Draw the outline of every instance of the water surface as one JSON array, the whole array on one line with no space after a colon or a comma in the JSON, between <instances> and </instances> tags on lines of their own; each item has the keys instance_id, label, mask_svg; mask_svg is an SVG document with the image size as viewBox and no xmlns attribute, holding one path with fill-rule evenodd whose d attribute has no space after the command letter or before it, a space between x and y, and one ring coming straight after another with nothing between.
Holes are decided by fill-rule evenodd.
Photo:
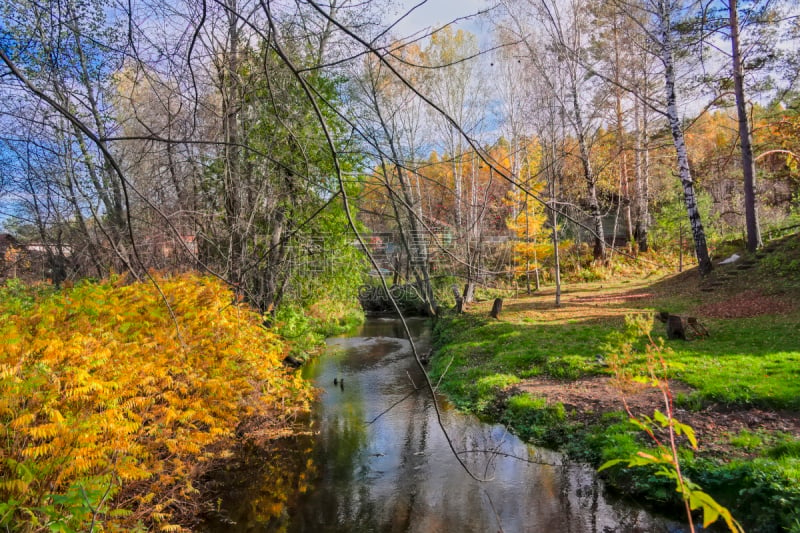
<instances>
[{"instance_id":1,"label":"water surface","mask_svg":"<svg viewBox=\"0 0 800 533\"><path fill-rule=\"evenodd\" d=\"M475 481L459 463L448 444L422 376L412 356L400 321L376 318L348 336L329 339L327 352L303 370L322 390L314 415L316 438L293 440L294 452L283 451L267 461L310 470L287 482L300 487L302 494L289 497L275 517L257 507L247 497L265 490L243 487L234 488L223 509L231 521L218 531L283 531L301 533L346 532L505 532L648 532L669 531L667 524L639 509L607 499L592 469L562 461L562 455L528 446L499 426L486 424L455 411L441 397L439 403L443 425L464 462L475 476L489 481ZM417 347L426 352L430 333L423 320L410 322ZM250 463L254 475L263 467Z\"/></svg>"}]
</instances>

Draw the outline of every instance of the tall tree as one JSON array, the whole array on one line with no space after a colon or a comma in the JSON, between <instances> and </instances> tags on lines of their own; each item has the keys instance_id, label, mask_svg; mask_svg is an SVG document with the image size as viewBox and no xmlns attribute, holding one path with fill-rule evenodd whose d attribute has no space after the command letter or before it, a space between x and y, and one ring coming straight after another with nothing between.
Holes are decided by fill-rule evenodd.
<instances>
[{"instance_id":1,"label":"tall tree","mask_svg":"<svg viewBox=\"0 0 800 533\"><path fill-rule=\"evenodd\" d=\"M746 226L747 244L748 251L753 252L762 244L759 225L755 184L755 164L752 145L752 134L747 113L744 83L744 62L741 51L739 13L737 0L728 0L729 26L730 31L732 70L740 140L742 168L744 179L744 205Z\"/></svg>"},{"instance_id":2,"label":"tall tree","mask_svg":"<svg viewBox=\"0 0 800 533\"><path fill-rule=\"evenodd\" d=\"M24 125L30 120L43 126L36 131L42 146L50 145L58 156L60 172L49 171L46 189L37 189L34 193L58 194L69 206L82 239L74 247L89 250L90 264L131 269L133 262L126 187L107 138L114 129L108 103L112 74L122 63L120 33L114 22L108 20L109 4L102 0L95 0L81 4L65 0L41 4L14 0L3 4L0 26L2 60L13 76L4 76L8 96L18 105L16 114L9 106L3 120L16 122L18 131L34 131ZM56 232L44 232L40 237L47 243L53 238L59 239L64 230L62 225L47 226Z\"/></svg>"},{"instance_id":3,"label":"tall tree","mask_svg":"<svg viewBox=\"0 0 800 533\"><path fill-rule=\"evenodd\" d=\"M649 224L648 186L649 178L647 161L649 150L647 126L651 112L641 101L650 99L645 93L653 87L652 75L654 59L643 43L644 34L641 30L641 20L635 21L622 3L611 2L591 4L592 24L595 29L591 38L590 54L586 60L588 66L608 80L606 91L610 92L608 117L607 121L614 136L615 149L605 166L607 172L612 169L617 175L614 181L618 183L618 209L622 214L629 245L637 244L636 251L647 251L647 236Z\"/></svg>"},{"instance_id":4,"label":"tall tree","mask_svg":"<svg viewBox=\"0 0 800 533\"><path fill-rule=\"evenodd\" d=\"M674 20L680 13L680 3L673 0L656 0L654 13L658 27L658 45L664 68L664 73L666 100L666 113L675 148L680 180L683 188L685 205L695 245L695 251L698 261L701 274L706 275L713 269L697 202L695 189L690 167L683 129L678 112L676 90L675 57L677 50L676 46Z\"/></svg>"},{"instance_id":5,"label":"tall tree","mask_svg":"<svg viewBox=\"0 0 800 533\"><path fill-rule=\"evenodd\" d=\"M520 187L516 187L509 191L506 200L512 207L512 212L505 223L516 238L512 246L514 256L512 270L515 276L524 275L527 293L531 294L531 272L535 273L535 288L540 289L540 261L548 257L553 249L549 246L547 229L548 215L545 207L532 199L529 192L542 196L547 184L543 177L541 161L542 149L538 142L531 142L526 152L531 158L524 161L525 170L514 174L519 179Z\"/></svg>"},{"instance_id":6,"label":"tall tree","mask_svg":"<svg viewBox=\"0 0 800 533\"><path fill-rule=\"evenodd\" d=\"M431 280L429 257L430 231L423 208L422 179L418 171L419 145L419 123L414 120L420 116L419 102L408 88L395 80L381 61L367 60L365 69L361 76L353 79L354 102L359 104L356 129L370 149L372 156L377 162L375 178L381 191L372 196L385 200L386 208L382 213L372 204L364 205L368 210L391 219L393 223L388 227L397 233L407 261L408 270L420 291L421 299L428 314L434 316L438 311ZM419 60L417 47L396 46L396 56L408 62ZM398 68L402 69L410 76L415 75L402 60Z\"/></svg>"},{"instance_id":7,"label":"tall tree","mask_svg":"<svg viewBox=\"0 0 800 533\"><path fill-rule=\"evenodd\" d=\"M434 142L442 143L446 157L450 160L453 183L454 213L454 228L459 234L460 252L465 268L466 288L464 292L465 304L473 301L476 284L481 275L481 258L483 254L485 224L483 220L486 210L479 169L479 159L461 132L477 137L485 119L485 110L488 99L485 86L479 83L482 65L476 57L478 51L477 36L459 29L455 31L449 26L432 34L429 45L423 50L425 65L431 74L425 79L431 99L444 111L445 115L432 110L431 119L436 126L437 137Z\"/></svg>"},{"instance_id":8,"label":"tall tree","mask_svg":"<svg viewBox=\"0 0 800 533\"><path fill-rule=\"evenodd\" d=\"M684 193L684 201L694 240L696 256L703 276L713 269L708 250L705 233L696 199L695 186L690 167L683 128L679 112L677 93L676 57L685 55L686 43L680 43L678 39L682 34L677 21L690 18L690 13L695 4L687 6L680 0L644 0L635 2L620 2L621 9L641 31L644 37L642 48L659 59L662 67L663 98L655 98L652 91L641 92L635 84L624 83L623 87L653 111L660 113L667 121L674 145L679 177ZM619 85L620 81L602 73L574 48L560 44L565 52L590 73L599 76L608 83ZM700 38L696 33L692 38L697 42ZM556 34L562 44L567 42ZM552 8L551 13L558 13L557 8ZM556 15L549 15L552 20Z\"/></svg>"},{"instance_id":9,"label":"tall tree","mask_svg":"<svg viewBox=\"0 0 800 533\"><path fill-rule=\"evenodd\" d=\"M530 0L522 3L508 3L506 7L513 23L516 36L526 47L528 59L535 68L536 75L545 80L552 94L557 95L559 104L564 110L563 116L570 126L576 142L576 153L571 155L579 162L585 190L584 203L588 211L593 241L593 256L595 260L606 260L605 232L598 190L598 175L594 163L593 149L600 126L597 98L602 98L598 78L592 78L584 63L588 45L587 4L581 0L576 0L566 4L541 0ZM559 69L552 70L553 64L559 64Z\"/></svg>"}]
</instances>

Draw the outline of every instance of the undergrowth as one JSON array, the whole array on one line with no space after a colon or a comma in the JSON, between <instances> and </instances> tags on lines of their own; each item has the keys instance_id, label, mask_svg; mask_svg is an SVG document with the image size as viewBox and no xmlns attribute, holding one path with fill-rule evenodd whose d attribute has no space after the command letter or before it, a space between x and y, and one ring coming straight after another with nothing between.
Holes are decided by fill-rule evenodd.
<instances>
[{"instance_id":1,"label":"undergrowth","mask_svg":"<svg viewBox=\"0 0 800 533\"><path fill-rule=\"evenodd\" d=\"M322 299L307 307L295 304L288 304L280 306L277 310L273 324L275 332L290 343L290 354L298 359L305 360L312 355L318 353L324 345L324 340L328 337L346 332L364 321L364 314L356 302L348 302L340 300Z\"/></svg>"},{"instance_id":2,"label":"undergrowth","mask_svg":"<svg viewBox=\"0 0 800 533\"><path fill-rule=\"evenodd\" d=\"M306 413L311 395L307 384L281 366L286 348L279 338L262 327L260 316L236 301L230 291L217 280L187 275L157 280L169 307L152 284L127 284L119 278L98 283L85 282L59 292L10 284L0 290L0 419L4 428L0 445L0 525L10 531L101 531L144 530L179 531L199 515L200 478L218 461L228 457L238 434L260 442L294 433L295 418Z\"/></svg>"}]
</instances>

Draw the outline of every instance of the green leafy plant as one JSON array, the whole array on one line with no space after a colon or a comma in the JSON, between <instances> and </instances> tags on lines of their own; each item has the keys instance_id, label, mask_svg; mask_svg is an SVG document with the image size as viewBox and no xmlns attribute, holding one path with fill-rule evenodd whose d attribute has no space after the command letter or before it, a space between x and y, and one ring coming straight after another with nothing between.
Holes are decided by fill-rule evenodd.
<instances>
[{"instance_id":1,"label":"green leafy plant","mask_svg":"<svg viewBox=\"0 0 800 533\"><path fill-rule=\"evenodd\" d=\"M283 338L289 341L289 354L297 358L306 359L319 351L324 345L325 338L345 332L363 322L364 314L353 299L344 300L322 299L307 306L303 306L293 303L287 303L277 308L272 326L274 331Z\"/></svg>"},{"instance_id":2,"label":"green leafy plant","mask_svg":"<svg viewBox=\"0 0 800 533\"><path fill-rule=\"evenodd\" d=\"M500 421L513 427L516 433L524 439L545 441L548 430L558 423L563 423L566 417L564 405L560 403L548 404L546 399L526 393L512 395L509 399Z\"/></svg>"},{"instance_id":3,"label":"green leafy plant","mask_svg":"<svg viewBox=\"0 0 800 533\"><path fill-rule=\"evenodd\" d=\"M667 377L668 366L664 357L666 350L662 343L658 345L649 334L650 320L643 316L627 316L625 330L622 334L613 336L612 349L616 343L616 350L612 350L609 359L618 384L624 390L626 380L644 381L659 389L665 406L665 413L655 409L653 416L634 415L623 395L623 400L630 424L646 433L655 447L640 449L626 458L610 459L600 466L599 471L623 464L630 468L649 466L655 468L656 475L673 481L677 492L682 499L691 531L695 531L692 515L693 510L703 509L703 526L707 527L721 518L732 532L743 532L742 527L732 516L729 510L720 504L697 484L691 481L682 471L678 438L684 436L694 451L699 447L692 426L681 423L674 415L673 397ZM634 348L644 339L645 345L647 376L632 375L628 363L633 358Z\"/></svg>"},{"instance_id":4,"label":"green leafy plant","mask_svg":"<svg viewBox=\"0 0 800 533\"><path fill-rule=\"evenodd\" d=\"M763 445L763 439L758 435L747 430L743 430L737 435L730 439L732 445L749 450L755 449Z\"/></svg>"}]
</instances>

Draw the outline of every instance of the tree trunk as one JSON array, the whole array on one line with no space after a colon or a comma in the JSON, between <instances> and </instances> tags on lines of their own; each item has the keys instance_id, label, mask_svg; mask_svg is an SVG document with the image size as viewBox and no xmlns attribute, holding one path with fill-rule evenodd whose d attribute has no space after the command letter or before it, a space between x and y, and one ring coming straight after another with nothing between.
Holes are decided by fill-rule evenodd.
<instances>
[{"instance_id":1,"label":"tree trunk","mask_svg":"<svg viewBox=\"0 0 800 533\"><path fill-rule=\"evenodd\" d=\"M455 304L455 311L458 315L463 313L463 299L461 295L458 290L458 287L454 284L452 287L452 291L454 296Z\"/></svg>"},{"instance_id":2,"label":"tree trunk","mask_svg":"<svg viewBox=\"0 0 800 533\"><path fill-rule=\"evenodd\" d=\"M531 238L530 233L529 210L529 204L528 206L529 199L526 193L524 199L523 206L523 210L525 225L525 242L529 243ZM530 264L529 257L526 252L525 270L526 288L526 292L529 296L531 293ZM525 185L529 188L529 183ZM535 254L535 247L534 252Z\"/></svg>"},{"instance_id":3,"label":"tree trunk","mask_svg":"<svg viewBox=\"0 0 800 533\"><path fill-rule=\"evenodd\" d=\"M492 310L491 308L490 315L492 318L499 319L500 314L502 310L503 300L502 298L496 298L493 303Z\"/></svg>"},{"instance_id":4,"label":"tree trunk","mask_svg":"<svg viewBox=\"0 0 800 533\"><path fill-rule=\"evenodd\" d=\"M464 302L468 304L475 302L474 301L475 282L470 279L465 285L462 295ZM471 274L467 275L471 277Z\"/></svg>"},{"instance_id":5,"label":"tree trunk","mask_svg":"<svg viewBox=\"0 0 800 533\"><path fill-rule=\"evenodd\" d=\"M382 130L388 142L395 174L399 183L402 200L398 201L388 182L390 171L386 161L381 162L386 180L387 192L396 215L402 242L407 254L409 270L413 273L417 285L421 288L426 315L433 317L437 316L437 306L430 276L428 260L428 245L425 239L425 228L420 223L413 192L413 186L408 179L401 163L402 159L393 140L393 136L389 130L387 123L384 119L378 102L373 100L372 104L379 119ZM408 218L408 227L404 228L400 214L402 210Z\"/></svg>"},{"instance_id":6,"label":"tree trunk","mask_svg":"<svg viewBox=\"0 0 800 533\"><path fill-rule=\"evenodd\" d=\"M662 42L662 60L664 64L665 85L667 104L667 115L676 151L680 179L683 187L685 205L690 226L693 236L696 254L701 275L708 275L713 268L708 252L705 234L697 204L693 181L691 174L685 140L677 110L675 86L675 77L673 57L673 43L671 33L671 7L668 0L658 0Z\"/></svg>"},{"instance_id":7,"label":"tree trunk","mask_svg":"<svg viewBox=\"0 0 800 533\"><path fill-rule=\"evenodd\" d=\"M648 252L649 215L649 204L648 200L649 190L648 176L649 170L649 157L647 145L647 124L646 107L637 100L634 103L635 142L634 159L636 186L636 196L637 202L635 235L639 252ZM640 122L640 106L643 116Z\"/></svg>"},{"instance_id":8,"label":"tree trunk","mask_svg":"<svg viewBox=\"0 0 800 533\"><path fill-rule=\"evenodd\" d=\"M590 214L594 229L594 237L593 258L596 260L605 260L606 253L605 244L605 240L601 214L597 196L596 179L592 167L588 148L583 127L583 123L582 114L579 105L577 91L577 82L572 80L573 85L572 90L572 97L575 122L575 126L584 176L587 187L587 197L590 210Z\"/></svg>"},{"instance_id":9,"label":"tree trunk","mask_svg":"<svg viewBox=\"0 0 800 533\"><path fill-rule=\"evenodd\" d=\"M220 66L220 87L222 103L223 132L224 146L223 151L224 161L223 180L225 219L225 231L228 237L227 272L229 279L235 283L242 283L242 273L244 269L244 237L242 233L242 216L246 216L240 197L243 191L241 165L239 116L241 97L241 84L239 78L240 63L238 54L240 42L239 22L235 15L237 7L236 0L228 0L227 25L227 57L224 57Z\"/></svg>"},{"instance_id":10,"label":"tree trunk","mask_svg":"<svg viewBox=\"0 0 800 533\"><path fill-rule=\"evenodd\" d=\"M734 87L735 97L738 119L738 124L741 146L741 155L744 180L744 204L746 224L747 244L747 250L752 253L762 245L757 210L757 204L755 190L755 167L752 149L752 137L747 115L744 88L744 77L740 46L737 0L729 0L729 13L731 37Z\"/></svg>"},{"instance_id":11,"label":"tree trunk","mask_svg":"<svg viewBox=\"0 0 800 533\"><path fill-rule=\"evenodd\" d=\"M634 237L633 221L630 194L630 183L627 165L627 157L625 149L625 134L623 121L622 100L622 92L619 75L621 70L620 47L616 14L613 15L614 73L615 85L614 89L615 97L616 132L617 149L619 161L621 205L624 209L627 238L627 246L629 251L633 245ZM616 237L616 222L614 238Z\"/></svg>"},{"instance_id":12,"label":"tree trunk","mask_svg":"<svg viewBox=\"0 0 800 533\"><path fill-rule=\"evenodd\" d=\"M550 198L549 207L551 216L555 277L555 307L560 307L561 293L560 262L557 211L556 205L558 173L554 167L556 159L555 146L554 142L552 146L552 161L550 167L551 178L550 183Z\"/></svg>"}]
</instances>

